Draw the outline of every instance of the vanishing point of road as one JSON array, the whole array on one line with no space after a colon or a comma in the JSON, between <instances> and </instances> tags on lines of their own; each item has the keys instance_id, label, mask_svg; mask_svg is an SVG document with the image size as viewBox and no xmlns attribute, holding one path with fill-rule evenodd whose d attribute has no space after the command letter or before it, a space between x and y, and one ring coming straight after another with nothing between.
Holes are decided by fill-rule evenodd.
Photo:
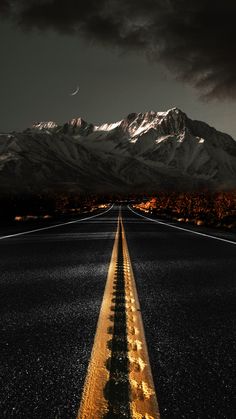
<instances>
[{"instance_id":1,"label":"vanishing point of road","mask_svg":"<svg viewBox=\"0 0 236 419\"><path fill-rule=\"evenodd\" d=\"M0 232L0 300L1 320L0 414L0 418L35 419L117 418L208 419L236 419L235 385L236 379L235 356L236 352L235 315L236 238L229 234L213 233L201 228L202 235L142 217L128 208L115 206L100 214L50 228L43 228L22 234L6 228ZM101 413L95 411L99 404ZM92 404L95 410L88 411Z\"/></svg>"}]
</instances>

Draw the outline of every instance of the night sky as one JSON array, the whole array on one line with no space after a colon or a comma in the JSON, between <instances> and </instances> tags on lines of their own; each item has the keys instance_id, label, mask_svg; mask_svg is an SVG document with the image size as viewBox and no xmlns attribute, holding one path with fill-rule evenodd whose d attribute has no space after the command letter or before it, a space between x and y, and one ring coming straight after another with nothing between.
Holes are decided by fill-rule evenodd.
<instances>
[{"instance_id":1,"label":"night sky","mask_svg":"<svg viewBox=\"0 0 236 419\"><path fill-rule=\"evenodd\" d=\"M234 1L220 2L205 0L196 1L178 0L148 0L144 1L122 0L81 1L71 0L48 0L42 1L2 0L0 6L0 55L1 59L0 74L1 109L0 131L21 130L40 120L52 120L61 123L80 115L89 122L98 123L119 120L129 113L151 110L161 111L177 106L187 113L191 118L203 120L236 138L236 56L235 51L236 25L236 5ZM74 97L69 95L79 84L80 92Z\"/></svg>"}]
</instances>

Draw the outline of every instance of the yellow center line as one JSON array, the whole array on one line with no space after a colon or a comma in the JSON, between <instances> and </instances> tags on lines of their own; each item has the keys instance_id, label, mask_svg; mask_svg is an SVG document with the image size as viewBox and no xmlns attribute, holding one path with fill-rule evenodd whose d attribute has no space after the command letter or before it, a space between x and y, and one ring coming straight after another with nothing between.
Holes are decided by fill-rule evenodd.
<instances>
[{"instance_id":1,"label":"yellow center line","mask_svg":"<svg viewBox=\"0 0 236 419\"><path fill-rule=\"evenodd\" d=\"M94 342L90 361L84 386L82 398L77 419L112 419L124 417L130 419L159 419L160 417L150 365L138 297L121 214L121 211L118 218L117 229L110 264Z\"/></svg>"}]
</instances>

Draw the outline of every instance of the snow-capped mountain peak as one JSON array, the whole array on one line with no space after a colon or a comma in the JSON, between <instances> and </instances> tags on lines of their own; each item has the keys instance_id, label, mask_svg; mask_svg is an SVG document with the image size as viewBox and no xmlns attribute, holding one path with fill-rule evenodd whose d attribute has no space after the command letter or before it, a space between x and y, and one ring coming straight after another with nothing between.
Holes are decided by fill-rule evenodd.
<instances>
[{"instance_id":1,"label":"snow-capped mountain peak","mask_svg":"<svg viewBox=\"0 0 236 419\"><path fill-rule=\"evenodd\" d=\"M56 123L53 121L40 121L42 122L37 122L32 125L32 129L41 130L39 131L46 130L50 130L58 127L57 123Z\"/></svg>"},{"instance_id":2,"label":"snow-capped mountain peak","mask_svg":"<svg viewBox=\"0 0 236 419\"><path fill-rule=\"evenodd\" d=\"M93 131L98 131L109 132L119 127L130 134L133 137L137 136L153 128L154 129L164 121L169 122L172 120L172 124L178 129L179 126L178 121L185 119L186 115L178 108L172 108L163 112L150 111L142 113L132 113L123 119L115 122L107 123L103 123L99 125L94 125L85 121L82 117L73 118L61 126L65 132L67 130L71 133L78 134L78 131L81 135L85 134L87 135ZM33 124L32 129L43 130L51 130L61 127L53 121L41 121Z\"/></svg>"},{"instance_id":3,"label":"snow-capped mountain peak","mask_svg":"<svg viewBox=\"0 0 236 419\"><path fill-rule=\"evenodd\" d=\"M56 187L60 189L64 187L79 191L106 192L129 191L153 191L166 188L173 189L189 189L203 187L218 189L236 188L236 142L228 135L220 132L203 122L191 120L184 112L177 108L172 108L166 111L157 112L153 111L138 113L131 113L123 119L116 122L97 125L87 122L82 117L74 118L63 124L59 125L53 121L36 123L32 128L21 133L15 133L0 135L0 186L7 191L39 191L43 188L52 190Z\"/></svg>"},{"instance_id":4,"label":"snow-capped mountain peak","mask_svg":"<svg viewBox=\"0 0 236 419\"><path fill-rule=\"evenodd\" d=\"M95 126L94 129L96 131L110 131L120 126L123 121L121 120L119 121L118 121L114 123L105 123L101 125Z\"/></svg>"}]
</instances>

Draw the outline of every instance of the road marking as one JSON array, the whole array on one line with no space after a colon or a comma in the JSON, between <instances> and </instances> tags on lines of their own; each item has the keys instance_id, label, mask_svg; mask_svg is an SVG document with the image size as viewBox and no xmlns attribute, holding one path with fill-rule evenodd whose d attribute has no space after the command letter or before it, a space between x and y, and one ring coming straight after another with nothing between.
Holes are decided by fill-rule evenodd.
<instances>
[{"instance_id":1,"label":"road marking","mask_svg":"<svg viewBox=\"0 0 236 419\"><path fill-rule=\"evenodd\" d=\"M84 386L82 398L77 419L117 419L122 417L130 419L159 419L160 417L149 361L148 353L138 298L133 272L128 250L121 214L119 214L118 223L106 284L90 361Z\"/></svg>"},{"instance_id":2,"label":"road marking","mask_svg":"<svg viewBox=\"0 0 236 419\"><path fill-rule=\"evenodd\" d=\"M1 240L13 237L24 235L40 231L47 230L59 227L70 224L76 223L87 220L103 215L109 211L113 208L114 204L112 206L105 211L101 213L88 217L82 219L70 221L69 222L61 223L55 225L31 230L23 232L16 233L4 236L0 236L0 240Z\"/></svg>"},{"instance_id":3,"label":"road marking","mask_svg":"<svg viewBox=\"0 0 236 419\"><path fill-rule=\"evenodd\" d=\"M189 229L177 226L164 222L163 222L150 218L138 213L135 211L128 205L128 209L134 213L134 214L143 218L150 221L166 226L168 226L175 229L182 230L187 232L205 237L216 240L224 242L231 244L236 245L236 241L233 241L215 236L206 234L206 233L197 232Z\"/></svg>"}]
</instances>

